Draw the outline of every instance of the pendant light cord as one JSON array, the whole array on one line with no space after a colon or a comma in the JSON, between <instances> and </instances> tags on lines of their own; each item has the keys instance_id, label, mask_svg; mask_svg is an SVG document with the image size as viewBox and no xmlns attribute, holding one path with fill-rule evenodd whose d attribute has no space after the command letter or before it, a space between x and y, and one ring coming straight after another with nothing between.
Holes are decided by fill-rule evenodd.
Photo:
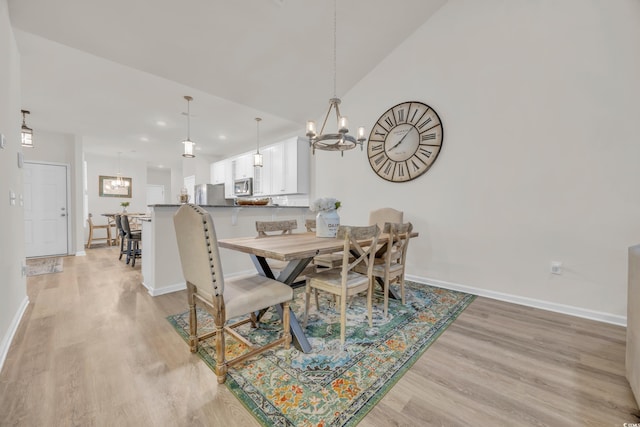
<instances>
[{"instance_id":1,"label":"pendant light cord","mask_svg":"<svg viewBox=\"0 0 640 427\"><path fill-rule=\"evenodd\" d=\"M333 31L333 71L333 92L334 98L337 98L336 81L337 80L336 76L337 62L336 58L337 42L337 5L336 0L334 0L334 11L333 22L334 26Z\"/></svg>"}]
</instances>

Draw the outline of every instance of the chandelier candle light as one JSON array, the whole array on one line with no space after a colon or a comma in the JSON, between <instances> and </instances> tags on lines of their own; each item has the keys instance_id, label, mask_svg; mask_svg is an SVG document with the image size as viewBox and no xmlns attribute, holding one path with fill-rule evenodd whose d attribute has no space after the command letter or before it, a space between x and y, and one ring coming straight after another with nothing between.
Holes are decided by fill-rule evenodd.
<instances>
[{"instance_id":1,"label":"chandelier candle light","mask_svg":"<svg viewBox=\"0 0 640 427\"><path fill-rule=\"evenodd\" d=\"M309 139L309 143L314 155L316 150L335 151L340 151L343 157L344 151L352 149L359 145L363 150L363 144L366 140L364 127L358 127L357 138L348 134L349 130L348 121L347 117L340 114L339 106L341 101L336 95L336 24L337 20L336 15L336 1L334 0L334 31L333 60L333 88L334 96L330 100L329 109L325 117L319 134L317 133L315 121L308 121L306 128L306 135ZM337 124L337 133L324 133L325 127L328 119L333 109L335 109Z\"/></svg>"},{"instance_id":2,"label":"chandelier candle light","mask_svg":"<svg viewBox=\"0 0 640 427\"><path fill-rule=\"evenodd\" d=\"M326 237L335 238L337 235L338 229L340 225L340 218L337 211L341 206L341 202L334 198L321 198L314 200L310 207L311 211L317 212L316 219L316 237Z\"/></svg>"},{"instance_id":3,"label":"chandelier candle light","mask_svg":"<svg viewBox=\"0 0 640 427\"><path fill-rule=\"evenodd\" d=\"M187 139L181 142L184 144L184 152L181 156L188 158L195 158L194 149L195 143L190 140L190 102L194 99L190 96L184 96L184 99L187 100L187 110L186 114L187 118Z\"/></svg>"}]
</instances>

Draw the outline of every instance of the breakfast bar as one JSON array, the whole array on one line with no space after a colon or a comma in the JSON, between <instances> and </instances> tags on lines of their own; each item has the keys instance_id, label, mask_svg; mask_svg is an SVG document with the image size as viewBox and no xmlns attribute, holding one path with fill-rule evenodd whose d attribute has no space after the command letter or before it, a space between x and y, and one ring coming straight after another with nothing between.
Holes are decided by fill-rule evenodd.
<instances>
[{"instance_id":1,"label":"breakfast bar","mask_svg":"<svg viewBox=\"0 0 640 427\"><path fill-rule=\"evenodd\" d=\"M151 220L143 222L142 243L143 256L142 269L142 283L147 289L150 295L156 296L187 289L182 273L173 220L173 216L181 204L157 204L149 206ZM256 235L255 220L268 221L282 219L297 219L298 231L303 232L305 220L313 215L306 206L254 206L204 205L203 207L212 215L218 239ZM221 258L224 276L230 276L256 272L249 257L234 251L221 251Z\"/></svg>"}]
</instances>

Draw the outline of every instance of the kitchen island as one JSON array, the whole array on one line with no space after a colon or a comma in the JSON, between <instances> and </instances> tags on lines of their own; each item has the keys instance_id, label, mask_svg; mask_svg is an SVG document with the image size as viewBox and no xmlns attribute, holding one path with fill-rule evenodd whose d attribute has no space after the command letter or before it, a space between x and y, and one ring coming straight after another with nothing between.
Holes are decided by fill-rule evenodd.
<instances>
[{"instance_id":1,"label":"kitchen island","mask_svg":"<svg viewBox=\"0 0 640 427\"><path fill-rule=\"evenodd\" d=\"M142 283L147 289L150 295L155 296L186 289L186 285L182 273L173 220L173 216L181 204L157 204L150 206L150 221L145 221L142 225ZM315 217L307 206L255 206L203 205L213 218L218 239L256 235L255 220L265 221L291 219L297 219L299 233L305 231L305 219ZM254 273L255 269L249 256L238 252L220 248L220 253L224 277L248 273Z\"/></svg>"}]
</instances>

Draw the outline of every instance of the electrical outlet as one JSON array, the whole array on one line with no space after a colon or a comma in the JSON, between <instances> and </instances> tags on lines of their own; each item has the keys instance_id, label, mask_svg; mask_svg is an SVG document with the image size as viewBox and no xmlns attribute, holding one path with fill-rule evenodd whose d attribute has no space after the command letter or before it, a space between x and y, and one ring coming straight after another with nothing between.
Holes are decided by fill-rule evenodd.
<instances>
[{"instance_id":1,"label":"electrical outlet","mask_svg":"<svg viewBox=\"0 0 640 427\"><path fill-rule=\"evenodd\" d=\"M557 261L552 261L551 264L550 271L552 274L556 274L558 275L562 274L562 263Z\"/></svg>"}]
</instances>

